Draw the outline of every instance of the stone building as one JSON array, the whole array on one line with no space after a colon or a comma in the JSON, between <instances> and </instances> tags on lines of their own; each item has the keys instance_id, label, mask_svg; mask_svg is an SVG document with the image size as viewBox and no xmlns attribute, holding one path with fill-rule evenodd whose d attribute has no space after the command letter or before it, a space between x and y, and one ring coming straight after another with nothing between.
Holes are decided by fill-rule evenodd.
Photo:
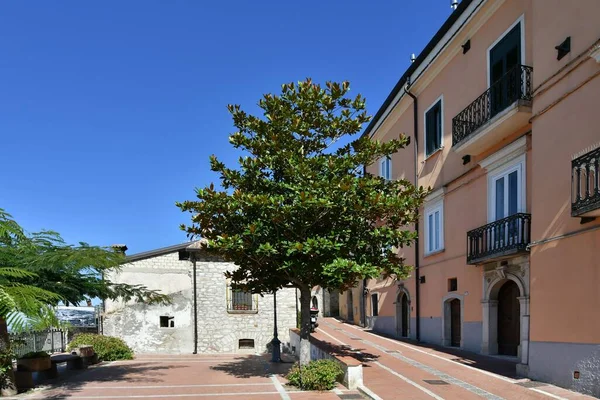
<instances>
[{"instance_id":1,"label":"stone building","mask_svg":"<svg viewBox=\"0 0 600 400\"><path fill-rule=\"evenodd\" d=\"M339 314L339 293L336 289L331 291L318 286L314 286L311 292L311 308L319 310L318 318L326 317L337 317Z\"/></svg>"},{"instance_id":2,"label":"stone building","mask_svg":"<svg viewBox=\"0 0 600 400\"><path fill-rule=\"evenodd\" d=\"M172 305L148 305L132 302L127 303L108 301L104 303L103 324L103 334L122 338L138 353L213 353L266 352L273 337L274 303L272 294L261 296L235 290L224 276L225 272L235 269L235 265L206 254L197 243L186 243L127 256L127 264L123 265L120 272L107 276L112 282L143 285L171 296ZM289 329L296 326L296 298L294 289L284 289L277 292L277 318L279 337L284 347L289 341ZM194 292L196 293L196 312L194 312ZM196 287L194 291L194 268L196 272Z\"/></svg>"}]
</instances>

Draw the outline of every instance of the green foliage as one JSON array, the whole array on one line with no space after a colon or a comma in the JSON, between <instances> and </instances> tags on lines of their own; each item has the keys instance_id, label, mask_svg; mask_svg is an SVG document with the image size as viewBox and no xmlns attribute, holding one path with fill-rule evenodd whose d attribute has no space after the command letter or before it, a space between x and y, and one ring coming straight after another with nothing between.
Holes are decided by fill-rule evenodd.
<instances>
[{"instance_id":1,"label":"green foliage","mask_svg":"<svg viewBox=\"0 0 600 400\"><path fill-rule=\"evenodd\" d=\"M51 356L46 352L44 351L39 351L35 352L29 352L18 358L22 359L26 359L43 358L47 358Z\"/></svg>"},{"instance_id":2,"label":"green foliage","mask_svg":"<svg viewBox=\"0 0 600 400\"><path fill-rule=\"evenodd\" d=\"M308 365L300 367L299 364L294 365L287 376L289 384L300 388L304 390L330 390L334 388L338 379L342 376L343 371L339 363L333 360L322 360L311 361Z\"/></svg>"},{"instance_id":3,"label":"green foliage","mask_svg":"<svg viewBox=\"0 0 600 400\"><path fill-rule=\"evenodd\" d=\"M305 293L313 286L343 290L354 286L359 279L379 277L382 273L405 279L410 270L394 250L411 244L417 234L409 227L418 219L418 210L426 194L425 190L416 187L406 180L388 181L380 177L361 173L363 166L373 164L409 145L409 138L402 134L397 138L382 144L364 136L332 150L332 144L342 139L349 140L361 130L362 125L370 120L362 96L348 97L349 84L328 82L324 88L308 79L297 84L284 84L280 95L267 94L258 103L263 115L259 117L248 114L235 104L228 107L237 131L230 136L232 146L246 153L236 168L228 167L213 155L210 160L211 169L220 175L221 190L212 185L197 191L197 200L177 204L180 209L192 213L192 224L181 226L189 235L208 239L207 250L234 262L240 268L227 275L246 289L260 294L292 284Z\"/></svg>"},{"instance_id":4,"label":"green foliage","mask_svg":"<svg viewBox=\"0 0 600 400\"><path fill-rule=\"evenodd\" d=\"M95 352L102 361L128 360L133 359L134 354L132 349L120 338L88 333L83 333L75 336L72 341L68 345L68 350L70 351L80 346L89 345L93 346Z\"/></svg>"}]
</instances>

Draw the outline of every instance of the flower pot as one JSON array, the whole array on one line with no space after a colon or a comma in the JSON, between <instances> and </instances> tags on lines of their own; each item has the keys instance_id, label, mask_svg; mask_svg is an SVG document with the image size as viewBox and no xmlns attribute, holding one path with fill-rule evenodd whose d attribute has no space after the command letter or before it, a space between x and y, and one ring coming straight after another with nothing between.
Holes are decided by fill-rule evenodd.
<instances>
[{"instance_id":1,"label":"flower pot","mask_svg":"<svg viewBox=\"0 0 600 400\"><path fill-rule=\"evenodd\" d=\"M19 371L23 371L38 372L47 370L51 368L51 360L50 356L46 357L32 358L21 359L17 359L17 368Z\"/></svg>"}]
</instances>

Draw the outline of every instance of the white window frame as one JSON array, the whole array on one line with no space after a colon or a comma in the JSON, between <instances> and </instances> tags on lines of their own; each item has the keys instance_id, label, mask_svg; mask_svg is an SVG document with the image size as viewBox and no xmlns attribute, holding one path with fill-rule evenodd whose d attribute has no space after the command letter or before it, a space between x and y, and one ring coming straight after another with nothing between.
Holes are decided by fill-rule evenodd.
<instances>
[{"instance_id":1,"label":"white window frame","mask_svg":"<svg viewBox=\"0 0 600 400\"><path fill-rule=\"evenodd\" d=\"M425 158L426 159L444 148L444 134L445 130L444 125L444 104L443 93L424 111L423 116L423 125L424 127L423 132L424 132L423 141L424 146L423 146ZM441 121L441 125L440 146L431 153L427 155L427 121L426 114L440 101L440 107L441 113L440 114Z\"/></svg>"},{"instance_id":2,"label":"white window frame","mask_svg":"<svg viewBox=\"0 0 600 400\"><path fill-rule=\"evenodd\" d=\"M508 27L488 48L486 52L487 62L487 86L489 89L491 84L490 79L490 74L491 70L490 61L490 52L517 24L521 24L520 29L521 39L520 37L521 59L521 65L527 65L525 55L525 24L524 13L519 18Z\"/></svg>"},{"instance_id":3,"label":"white window frame","mask_svg":"<svg viewBox=\"0 0 600 400\"><path fill-rule=\"evenodd\" d=\"M392 172L392 162L391 157L384 157L379 160L379 176L382 177L387 180L391 180ZM385 166L387 163L387 172Z\"/></svg>"},{"instance_id":4,"label":"white window frame","mask_svg":"<svg viewBox=\"0 0 600 400\"><path fill-rule=\"evenodd\" d=\"M497 168L488 174L488 222L492 222L496 220L495 216L496 204L496 181L507 176L512 172L517 171L517 212L520 213L526 212L526 154L522 154L522 155ZM505 210L508 203L508 196L505 196Z\"/></svg>"},{"instance_id":5,"label":"white window frame","mask_svg":"<svg viewBox=\"0 0 600 400\"><path fill-rule=\"evenodd\" d=\"M425 255L436 253L444 250L444 221L443 198L442 198L430 204L426 205L424 214L425 240L424 247L425 251ZM429 232L430 232L429 215L435 215L436 212L439 212L440 225L439 230L439 248L432 248L429 246L430 242ZM435 237L434 240L435 243Z\"/></svg>"}]
</instances>

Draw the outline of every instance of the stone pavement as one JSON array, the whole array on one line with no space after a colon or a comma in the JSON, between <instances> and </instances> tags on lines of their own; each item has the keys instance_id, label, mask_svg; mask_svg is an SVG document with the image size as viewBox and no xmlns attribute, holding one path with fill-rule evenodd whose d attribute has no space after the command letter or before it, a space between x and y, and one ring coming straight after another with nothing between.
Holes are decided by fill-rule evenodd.
<instances>
[{"instance_id":1,"label":"stone pavement","mask_svg":"<svg viewBox=\"0 0 600 400\"><path fill-rule=\"evenodd\" d=\"M358 392L346 390L342 385L330 392L304 392L285 386L285 375L292 363L270 364L268 355L142 355L131 361L123 361L101 364L71 375L66 375L52 385L17 396L11 399L44 399L48 400L71 399L138 399L142 398L155 399L202 399L213 398L221 400L230 399L277 399L298 400L305 399L328 400L353 399L362 398Z\"/></svg>"},{"instance_id":2,"label":"stone pavement","mask_svg":"<svg viewBox=\"0 0 600 400\"><path fill-rule=\"evenodd\" d=\"M319 327L314 336L337 346L345 346L359 353L359 357L363 362L364 390L371 394L371 398L388 400L397 399L489 399L493 400L512 399L557 399L562 400L594 398L540 382L534 382L527 379L515 379L515 363L506 360L442 348L427 347L383 337L353 325L347 324L332 318L319 319Z\"/></svg>"}]
</instances>

